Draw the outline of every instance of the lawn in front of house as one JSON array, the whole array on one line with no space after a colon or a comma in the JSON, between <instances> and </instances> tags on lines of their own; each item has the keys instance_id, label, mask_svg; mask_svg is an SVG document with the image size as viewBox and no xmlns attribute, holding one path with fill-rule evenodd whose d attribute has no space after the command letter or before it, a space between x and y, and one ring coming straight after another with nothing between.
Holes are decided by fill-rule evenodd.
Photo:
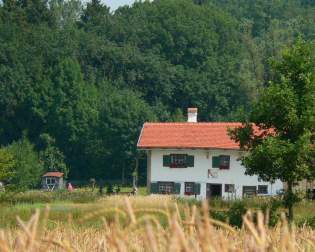
<instances>
[{"instance_id":1,"label":"lawn in front of house","mask_svg":"<svg viewBox=\"0 0 315 252\"><path fill-rule=\"evenodd\" d=\"M157 215L163 224L166 220L163 211L168 208L171 209L178 207L180 212L188 205L196 205L197 209L201 207L201 203L193 199L186 199L169 196L155 195L157 196L146 196L146 187L139 188L138 192L138 196L132 196L124 193L132 191L131 187L121 187L122 194L107 196L106 194L100 195L97 189L92 192L91 188L77 189L71 193L67 191L51 192L35 191L31 191L20 193L4 193L0 194L0 228L13 227L17 226L17 215L23 220L28 220L38 208L42 216L49 212L48 224L53 227L59 223L70 223L80 226L101 226L103 217L109 220L115 218L114 213L117 209L125 207L124 199L128 197L133 205L139 210L136 214L140 215L145 212L150 212L152 208L160 210L151 214ZM263 210L269 206L269 199L253 198L234 202L217 199L209 202L209 208L213 218L217 218L228 222L231 217L235 218L235 215L230 211L231 207L241 214L244 209ZM302 201L295 206L295 221L300 224L304 222L315 222L315 202L311 201ZM280 216L280 212L285 211L284 207L278 207L276 215ZM241 216L236 216L236 218L241 218ZM123 214L120 218L124 218Z\"/></svg>"}]
</instances>

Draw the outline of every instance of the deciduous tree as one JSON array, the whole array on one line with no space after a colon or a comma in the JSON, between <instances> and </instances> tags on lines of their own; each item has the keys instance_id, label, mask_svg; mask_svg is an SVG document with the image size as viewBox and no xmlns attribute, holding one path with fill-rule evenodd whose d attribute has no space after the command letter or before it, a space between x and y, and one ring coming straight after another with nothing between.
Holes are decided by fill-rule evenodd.
<instances>
[{"instance_id":1,"label":"deciduous tree","mask_svg":"<svg viewBox=\"0 0 315 252\"><path fill-rule=\"evenodd\" d=\"M241 159L246 168L246 173L250 175L256 174L266 181L273 181L276 179L280 179L287 184L287 193L285 197L285 203L289 211L289 219L293 220L293 206L297 198L293 190L294 183L298 182L305 179L315 179L315 171L314 167L315 161L315 66L313 46L301 40L299 40L294 46L284 51L282 58L278 61L273 63L272 68L274 72L275 78L268 87L262 90L257 101L254 105L249 117L249 121L242 126L231 133L233 138L241 144L241 147L249 152ZM259 127L260 135L253 131L252 123Z\"/></svg>"}]
</instances>

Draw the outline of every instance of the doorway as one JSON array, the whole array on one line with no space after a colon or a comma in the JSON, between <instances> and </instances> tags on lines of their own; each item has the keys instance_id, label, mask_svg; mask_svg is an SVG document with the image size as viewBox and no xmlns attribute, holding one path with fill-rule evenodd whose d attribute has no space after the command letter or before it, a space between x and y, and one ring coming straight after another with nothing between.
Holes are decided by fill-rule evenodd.
<instances>
[{"instance_id":1,"label":"doorway","mask_svg":"<svg viewBox=\"0 0 315 252\"><path fill-rule=\"evenodd\" d=\"M221 198L222 196L222 184L215 184L207 183L207 196L208 200L210 198Z\"/></svg>"}]
</instances>

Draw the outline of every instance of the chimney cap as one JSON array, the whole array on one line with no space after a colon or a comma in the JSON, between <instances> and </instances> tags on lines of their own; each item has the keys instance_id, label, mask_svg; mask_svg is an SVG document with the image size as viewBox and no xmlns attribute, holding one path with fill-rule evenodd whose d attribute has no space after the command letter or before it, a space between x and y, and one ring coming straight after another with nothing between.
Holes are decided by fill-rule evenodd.
<instances>
[{"instance_id":1,"label":"chimney cap","mask_svg":"<svg viewBox=\"0 0 315 252\"><path fill-rule=\"evenodd\" d=\"M187 111L188 112L187 115L188 115L187 117L187 121L190 122L196 123L197 122L197 118L198 110L197 108L188 108Z\"/></svg>"},{"instance_id":2,"label":"chimney cap","mask_svg":"<svg viewBox=\"0 0 315 252\"><path fill-rule=\"evenodd\" d=\"M195 113L199 110L196 108L188 108L188 112L193 113Z\"/></svg>"}]
</instances>

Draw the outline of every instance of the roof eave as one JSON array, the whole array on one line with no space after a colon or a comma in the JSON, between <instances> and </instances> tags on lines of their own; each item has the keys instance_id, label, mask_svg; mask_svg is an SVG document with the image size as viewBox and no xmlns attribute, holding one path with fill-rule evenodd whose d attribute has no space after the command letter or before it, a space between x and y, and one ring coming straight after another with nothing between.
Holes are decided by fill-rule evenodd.
<instances>
[{"instance_id":1,"label":"roof eave","mask_svg":"<svg viewBox=\"0 0 315 252\"><path fill-rule=\"evenodd\" d=\"M188 149L193 150L197 149L204 150L234 150L241 151L241 149L240 148L236 148L220 147L193 147L189 146L185 147L173 146L137 146L138 149L143 150L161 149L182 149Z\"/></svg>"}]
</instances>

